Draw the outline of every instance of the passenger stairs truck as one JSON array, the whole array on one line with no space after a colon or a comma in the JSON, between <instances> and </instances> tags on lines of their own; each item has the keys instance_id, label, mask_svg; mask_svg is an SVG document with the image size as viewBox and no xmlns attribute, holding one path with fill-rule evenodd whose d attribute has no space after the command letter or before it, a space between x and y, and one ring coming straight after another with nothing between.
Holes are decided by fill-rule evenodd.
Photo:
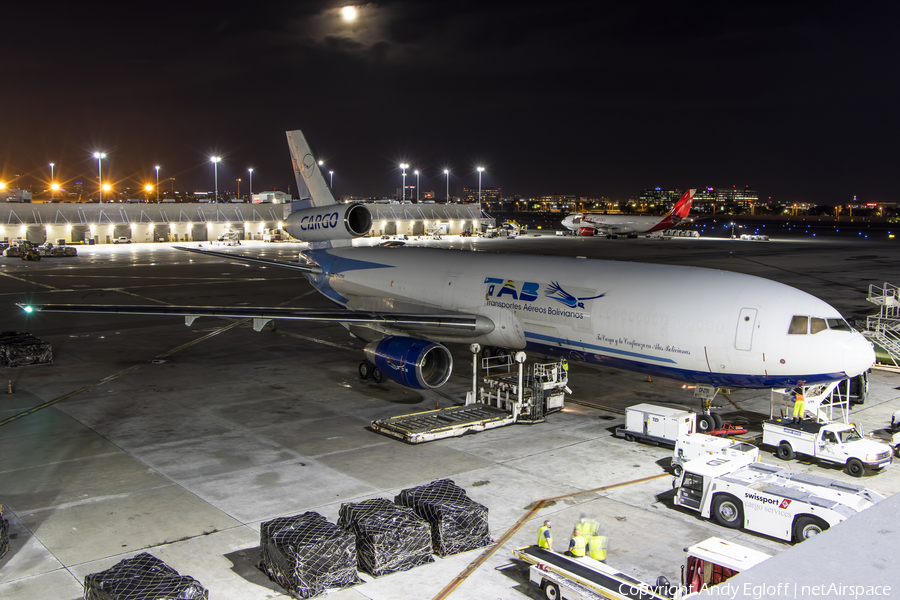
<instances>
[{"instance_id":1,"label":"passenger stairs truck","mask_svg":"<svg viewBox=\"0 0 900 600\"><path fill-rule=\"evenodd\" d=\"M740 528L796 543L816 535L883 500L883 496L862 486L838 481L806 473L793 471L757 462L749 462L747 457L716 457L699 458L685 464L683 474L673 482L676 489L675 504L700 513L703 517L715 520L719 525L735 529Z\"/></svg>"},{"instance_id":2,"label":"passenger stairs truck","mask_svg":"<svg viewBox=\"0 0 900 600\"><path fill-rule=\"evenodd\" d=\"M778 457L783 460L790 460L801 454L827 462L846 465L849 474L856 477L861 477L866 469L881 470L891 464L893 451L890 446L882 442L863 438L861 432L853 424L837 423L823 423L810 420L794 421L788 418L777 418L763 422L763 445L774 447Z\"/></svg>"}]
</instances>

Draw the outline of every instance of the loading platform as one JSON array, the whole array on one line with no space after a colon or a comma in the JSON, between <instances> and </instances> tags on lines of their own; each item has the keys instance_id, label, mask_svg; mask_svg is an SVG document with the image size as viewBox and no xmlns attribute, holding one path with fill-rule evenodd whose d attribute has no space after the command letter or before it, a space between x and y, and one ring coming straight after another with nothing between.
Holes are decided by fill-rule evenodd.
<instances>
[{"instance_id":1,"label":"loading platform","mask_svg":"<svg viewBox=\"0 0 900 600\"><path fill-rule=\"evenodd\" d=\"M393 417L372 422L372 428L376 431L414 444L451 437L457 437L469 432L478 432L515 423L515 417L508 411L478 403L468 405L432 410Z\"/></svg>"},{"instance_id":2,"label":"loading platform","mask_svg":"<svg viewBox=\"0 0 900 600\"><path fill-rule=\"evenodd\" d=\"M604 563L585 558L574 558L534 546L513 550L512 555L530 565L529 577L532 582L543 590L546 598L558 598L562 600L602 600L606 599L629 600L672 600L670 595L656 589L660 587L666 592L672 590L670 586L652 586L635 579Z\"/></svg>"}]
</instances>

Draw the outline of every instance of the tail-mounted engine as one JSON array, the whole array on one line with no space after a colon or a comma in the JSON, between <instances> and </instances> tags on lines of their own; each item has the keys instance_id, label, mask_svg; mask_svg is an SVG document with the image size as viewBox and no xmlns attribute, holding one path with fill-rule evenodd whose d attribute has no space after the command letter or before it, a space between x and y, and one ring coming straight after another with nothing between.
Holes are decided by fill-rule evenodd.
<instances>
[{"instance_id":1,"label":"tail-mounted engine","mask_svg":"<svg viewBox=\"0 0 900 600\"><path fill-rule=\"evenodd\" d=\"M309 242L339 240L348 240L369 234L372 224L372 215L368 208L362 204L355 203L344 205L338 204L298 210L291 213L288 218L284 228L292 237Z\"/></svg>"},{"instance_id":2,"label":"tail-mounted engine","mask_svg":"<svg viewBox=\"0 0 900 600\"><path fill-rule=\"evenodd\" d=\"M365 348L365 354L368 361L374 364L383 376L409 388L420 389L438 388L446 383L452 371L452 356L445 346L431 341L407 337L388 336L380 340L369 343Z\"/></svg>"}]
</instances>

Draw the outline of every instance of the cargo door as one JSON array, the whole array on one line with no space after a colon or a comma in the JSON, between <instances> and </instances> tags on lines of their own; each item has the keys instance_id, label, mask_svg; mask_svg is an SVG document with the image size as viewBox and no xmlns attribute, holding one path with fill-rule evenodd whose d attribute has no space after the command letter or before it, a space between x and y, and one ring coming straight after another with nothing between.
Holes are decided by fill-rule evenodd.
<instances>
[{"instance_id":1,"label":"cargo door","mask_svg":"<svg viewBox=\"0 0 900 600\"><path fill-rule=\"evenodd\" d=\"M736 330L735 347L737 350L748 351L752 349L752 343L753 333L755 329L758 309L752 308L742 308L740 312L739 318Z\"/></svg>"}]
</instances>

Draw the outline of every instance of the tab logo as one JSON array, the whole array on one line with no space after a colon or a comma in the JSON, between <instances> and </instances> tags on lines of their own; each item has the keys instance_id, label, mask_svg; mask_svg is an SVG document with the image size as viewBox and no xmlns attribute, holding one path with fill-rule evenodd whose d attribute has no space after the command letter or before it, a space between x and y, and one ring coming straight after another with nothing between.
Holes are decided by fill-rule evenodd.
<instances>
[{"instance_id":1,"label":"tab logo","mask_svg":"<svg viewBox=\"0 0 900 600\"><path fill-rule=\"evenodd\" d=\"M790 506L791 500L787 499L783 499L779 507L781 509L786 509Z\"/></svg>"},{"instance_id":2,"label":"tab logo","mask_svg":"<svg viewBox=\"0 0 900 600\"><path fill-rule=\"evenodd\" d=\"M529 302L537 301L540 286L537 282L523 282L518 290L515 280L507 280L496 278L487 277L484 283L489 284L487 295L490 297L500 298L504 296L509 296L514 300Z\"/></svg>"}]
</instances>

